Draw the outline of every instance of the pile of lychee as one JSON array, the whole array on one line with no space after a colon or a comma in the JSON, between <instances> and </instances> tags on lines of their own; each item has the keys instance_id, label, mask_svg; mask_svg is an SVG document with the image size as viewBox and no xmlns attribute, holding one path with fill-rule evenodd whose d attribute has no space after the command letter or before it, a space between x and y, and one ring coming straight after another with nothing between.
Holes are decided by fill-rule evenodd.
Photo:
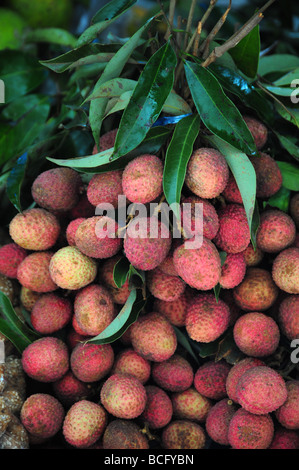
<instances>
[{"instance_id":1,"label":"pile of lychee","mask_svg":"<svg viewBox=\"0 0 299 470\"><path fill-rule=\"evenodd\" d=\"M163 201L163 160L154 154L139 155L127 163L125 169L93 174L84 185L81 173L69 168L57 167L44 171L32 183L32 197L35 205L12 218L9 228L10 242L0 247L0 272L3 286L12 281L20 286L19 304L30 314L30 326L41 336L24 349L21 360L28 384L28 395L20 412L20 419L28 434L31 447L54 445L67 448L148 449L154 447L169 449L196 449L226 446L236 449L299 448L299 374L293 366L289 376L281 371L278 358L281 346L299 337L299 248L297 230L299 226L299 195L292 193L288 213L264 203L282 187L282 174L275 160L265 150L268 135L265 126L252 117L244 117L261 154L249 158L256 172L257 194L261 215L254 249L240 191L223 155L217 150L207 147L195 147L188 164L180 205L190 202L190 228L194 236L195 204L201 203L203 211L202 246L190 249L187 229L180 238L173 238L171 225L167 227L159 218L159 212L149 213L149 203ZM145 273L146 284L142 291L148 300L136 321L114 343L96 344L90 340L104 331L115 319L127 301L132 287L128 280L119 288L114 281L114 267L123 256L133 267ZM128 204L147 204L148 216L138 219L138 228L143 230L143 236L137 236L133 213L128 216L125 237L118 237L119 226L112 234L108 215L95 215L95 208L102 203L110 204L117 209L118 195L125 195ZM198 356L198 363L177 339L179 329L193 344L204 345L221 339L230 329L240 354L236 363L210 356L205 358ZM101 137L101 150L113 147L117 128ZM107 230L107 237L97 237L98 222ZM156 221L157 237L151 237L150 227ZM218 299L213 289L221 287Z\"/></svg>"}]
</instances>

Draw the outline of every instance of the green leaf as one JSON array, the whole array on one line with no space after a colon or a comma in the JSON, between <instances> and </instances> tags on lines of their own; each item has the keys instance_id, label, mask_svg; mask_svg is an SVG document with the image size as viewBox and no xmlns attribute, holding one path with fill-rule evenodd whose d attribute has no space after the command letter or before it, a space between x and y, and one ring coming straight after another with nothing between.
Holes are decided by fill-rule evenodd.
<instances>
[{"instance_id":1,"label":"green leaf","mask_svg":"<svg viewBox=\"0 0 299 470\"><path fill-rule=\"evenodd\" d=\"M278 112L281 116L284 119L288 121L292 124L299 128L299 108L284 107L279 103L275 102L275 107Z\"/></svg>"},{"instance_id":2,"label":"green leaf","mask_svg":"<svg viewBox=\"0 0 299 470\"><path fill-rule=\"evenodd\" d=\"M169 205L174 204L180 204L181 192L184 182L186 173L187 165L193 150L193 144L199 132L200 122L199 115L195 114L184 118L176 125L175 130L170 143L167 149L165 160L163 176L163 188L166 199ZM175 215L178 220L180 220L180 215L175 210Z\"/></svg>"},{"instance_id":3,"label":"green leaf","mask_svg":"<svg viewBox=\"0 0 299 470\"><path fill-rule=\"evenodd\" d=\"M150 128L157 119L161 111L166 100L172 89L174 80L174 71L177 61L176 56L169 42L168 42L157 51L149 60L140 76L137 84L133 92L131 99L122 116L114 147L113 159L116 159L126 154L138 146L144 139Z\"/></svg>"},{"instance_id":4,"label":"green leaf","mask_svg":"<svg viewBox=\"0 0 299 470\"><path fill-rule=\"evenodd\" d=\"M230 364L234 364L245 357L245 356L239 349L236 345L233 334L233 329L231 328L226 331L224 335L218 343L218 347L215 359L216 363L217 362L224 359Z\"/></svg>"},{"instance_id":5,"label":"green leaf","mask_svg":"<svg viewBox=\"0 0 299 470\"><path fill-rule=\"evenodd\" d=\"M145 273L142 271L137 269L132 265L130 265L129 273L128 274L129 284L132 284L132 282L134 286L136 282L136 278L137 276L137 280L141 281L142 284L146 283L145 282Z\"/></svg>"},{"instance_id":6,"label":"green leaf","mask_svg":"<svg viewBox=\"0 0 299 470\"><path fill-rule=\"evenodd\" d=\"M182 330L177 327L173 325L172 325L176 335L178 343L191 355L198 365L199 363L198 357L195 354L190 343L190 340L187 334L185 334Z\"/></svg>"},{"instance_id":7,"label":"green leaf","mask_svg":"<svg viewBox=\"0 0 299 470\"><path fill-rule=\"evenodd\" d=\"M295 88L283 87L276 87L268 85L263 84L264 88L265 88L271 93L275 95L289 97L293 95L294 97L296 94L296 90L293 89Z\"/></svg>"},{"instance_id":8,"label":"green leaf","mask_svg":"<svg viewBox=\"0 0 299 470\"><path fill-rule=\"evenodd\" d=\"M0 291L0 313L2 317L0 320L0 332L10 340L21 354L25 348L34 341L40 338L40 335L39 335L28 327L20 319L15 312L11 303L8 297L4 293Z\"/></svg>"},{"instance_id":9,"label":"green leaf","mask_svg":"<svg viewBox=\"0 0 299 470\"><path fill-rule=\"evenodd\" d=\"M128 277L130 269L130 264L126 257L121 257L116 263L113 270L113 279L115 283L118 288L122 287L125 283Z\"/></svg>"},{"instance_id":10,"label":"green leaf","mask_svg":"<svg viewBox=\"0 0 299 470\"><path fill-rule=\"evenodd\" d=\"M76 45L77 39L74 35L67 31L63 29L59 28L43 28L39 29L37 28L26 33L24 39L27 44L32 42L37 43L42 42L64 46L75 47Z\"/></svg>"},{"instance_id":11,"label":"green leaf","mask_svg":"<svg viewBox=\"0 0 299 470\"><path fill-rule=\"evenodd\" d=\"M230 169L234 176L242 197L243 202L246 213L249 226L252 235L253 223L253 217L255 209L256 195L256 176L254 168L247 155L228 144L215 135L208 138L209 142L219 150L223 154Z\"/></svg>"},{"instance_id":12,"label":"green leaf","mask_svg":"<svg viewBox=\"0 0 299 470\"><path fill-rule=\"evenodd\" d=\"M207 128L214 134L229 144L230 144L244 153L252 155L256 154L257 150L252 136L239 111L232 101L225 95L221 86L213 74L203 67L196 63L185 61L185 70L187 80L194 103L201 118Z\"/></svg>"},{"instance_id":13,"label":"green leaf","mask_svg":"<svg viewBox=\"0 0 299 470\"><path fill-rule=\"evenodd\" d=\"M43 81L45 77L45 72L42 68L37 60L34 56L15 50L6 50L8 49L0 51L0 76L2 81L3 79L5 86L5 104L7 104L19 97L25 95L38 87Z\"/></svg>"},{"instance_id":14,"label":"green leaf","mask_svg":"<svg viewBox=\"0 0 299 470\"><path fill-rule=\"evenodd\" d=\"M20 196L21 186L23 182L26 170L27 162L27 153L26 153L19 157L16 163L11 171L7 180L6 189L8 197L11 202L16 208L19 212L23 212L22 211L20 200Z\"/></svg>"},{"instance_id":15,"label":"green leaf","mask_svg":"<svg viewBox=\"0 0 299 470\"><path fill-rule=\"evenodd\" d=\"M192 111L190 107L186 101L173 90L172 90L168 96L163 106L162 110L165 114L169 114L174 116L178 116L191 113Z\"/></svg>"},{"instance_id":16,"label":"green leaf","mask_svg":"<svg viewBox=\"0 0 299 470\"><path fill-rule=\"evenodd\" d=\"M281 171L282 175L283 182L282 184L285 188L290 190L293 191L299 191L299 167L293 164L286 162L280 161L276 161Z\"/></svg>"},{"instance_id":17,"label":"green leaf","mask_svg":"<svg viewBox=\"0 0 299 470\"><path fill-rule=\"evenodd\" d=\"M124 332L128 329L130 325L134 323L137 319L140 312L144 307L146 302L143 298L140 290L133 288L130 293L129 297L117 316L103 332L87 341L90 343L97 344L104 344L111 343L115 341L122 336Z\"/></svg>"},{"instance_id":18,"label":"green leaf","mask_svg":"<svg viewBox=\"0 0 299 470\"><path fill-rule=\"evenodd\" d=\"M269 205L273 207L277 208L287 213L288 212L291 193L291 191L282 186L278 192L271 197L266 201L264 201L264 206Z\"/></svg>"},{"instance_id":19,"label":"green leaf","mask_svg":"<svg viewBox=\"0 0 299 470\"><path fill-rule=\"evenodd\" d=\"M297 80L299 75L299 67L284 75L272 83L276 86L284 86L289 85L294 81L292 80Z\"/></svg>"},{"instance_id":20,"label":"green leaf","mask_svg":"<svg viewBox=\"0 0 299 470\"><path fill-rule=\"evenodd\" d=\"M299 59L297 56L289 54L272 54L274 55L264 56L260 58L258 70L258 74L262 76L275 72L279 72L282 73L292 71L294 68L299 67Z\"/></svg>"},{"instance_id":21,"label":"green leaf","mask_svg":"<svg viewBox=\"0 0 299 470\"><path fill-rule=\"evenodd\" d=\"M86 98L85 102L88 101L99 98L108 98L119 97L124 93L128 91L132 91L136 85L137 81L129 79L119 78L115 78L106 82L101 86L95 90Z\"/></svg>"},{"instance_id":22,"label":"green leaf","mask_svg":"<svg viewBox=\"0 0 299 470\"><path fill-rule=\"evenodd\" d=\"M238 68L246 75L251 78L255 78L258 69L260 50L260 40L259 25L258 25L248 33L235 47L229 50L229 52L233 58Z\"/></svg>"},{"instance_id":23,"label":"green leaf","mask_svg":"<svg viewBox=\"0 0 299 470\"><path fill-rule=\"evenodd\" d=\"M277 132L275 132L275 134L279 140L283 148L288 151L288 153L294 157L298 162L299 160L299 146L294 143L291 139L292 138L288 137L282 135Z\"/></svg>"}]
</instances>

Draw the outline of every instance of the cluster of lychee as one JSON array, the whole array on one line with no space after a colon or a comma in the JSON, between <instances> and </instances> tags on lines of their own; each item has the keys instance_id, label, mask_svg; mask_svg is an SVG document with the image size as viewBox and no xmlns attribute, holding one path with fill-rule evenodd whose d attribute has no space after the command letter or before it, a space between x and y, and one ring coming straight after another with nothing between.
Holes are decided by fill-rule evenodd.
<instances>
[{"instance_id":1,"label":"cluster of lychee","mask_svg":"<svg viewBox=\"0 0 299 470\"><path fill-rule=\"evenodd\" d=\"M299 248L296 230L299 225L299 194L292 195L289 212L266 206L262 211L254 249L240 191L223 155L213 148L202 147L194 150L187 167L181 206L188 202L190 224L179 239L173 237L170 229L154 213L139 219L136 224L131 213L124 237L119 237L117 224L111 225L109 215L95 215L95 207L104 202L117 208L119 195L125 195L128 204L147 204L163 200L163 161L154 154L141 155L128 162L124 169L94 174L84 186L81 174L70 168L55 168L42 172L32 184L32 196L36 206L14 216L8 228L11 241L0 248L1 290L8 294L11 279L20 286L20 303L30 314L30 325L41 337L25 348L22 355L22 366L32 390L21 408L20 418L32 446L50 445L52 438L60 438L60 445L78 448L131 449L147 449L156 443L165 449L202 449L211 442L236 449L299 448L299 377L284 378L270 361L279 350L282 337L289 342L299 337ZM114 343L98 344L92 339L110 326L131 294L128 280L119 288L114 281L114 268L123 255L134 268L145 272L148 302L136 321ZM262 202L278 192L282 185L282 176L276 161L262 150L267 141L267 128L254 118L244 117L261 154L249 158L256 172L257 198ZM178 340L178 330L184 332L191 343L206 344L221 339L230 328L242 358L235 365L225 360L200 359L198 364ZM202 246L190 249L190 234L195 237L197 202L202 204ZM102 136L100 150L113 147L117 129ZM153 238L149 229L155 221L158 235ZM98 223L106 230L106 236L97 236ZM213 288L221 287L218 299ZM136 236L136 226L144 235ZM224 262L220 252L226 253Z\"/></svg>"}]
</instances>

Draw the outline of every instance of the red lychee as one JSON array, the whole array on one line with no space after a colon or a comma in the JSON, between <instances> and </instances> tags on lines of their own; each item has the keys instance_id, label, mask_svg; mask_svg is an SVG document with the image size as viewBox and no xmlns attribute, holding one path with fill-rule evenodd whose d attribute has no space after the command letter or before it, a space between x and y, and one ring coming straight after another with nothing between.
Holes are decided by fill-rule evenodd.
<instances>
[{"instance_id":1,"label":"red lychee","mask_svg":"<svg viewBox=\"0 0 299 470\"><path fill-rule=\"evenodd\" d=\"M238 204L229 204L224 208L218 211L219 220L219 229L214 241L217 247L228 253L238 253L244 251L250 243L250 232L246 214L244 207Z\"/></svg>"},{"instance_id":2,"label":"red lychee","mask_svg":"<svg viewBox=\"0 0 299 470\"><path fill-rule=\"evenodd\" d=\"M163 389L168 391L175 392L179 392L183 391L187 389L192 385L194 376L193 369L189 362L183 357L177 354L173 354L168 360L153 364L152 369L152 377L155 383Z\"/></svg>"},{"instance_id":3,"label":"red lychee","mask_svg":"<svg viewBox=\"0 0 299 470\"><path fill-rule=\"evenodd\" d=\"M17 273L18 267L22 261L26 258L27 254L26 250L14 243L8 243L10 244L3 245L0 249L0 274L1 274L9 278L17 278Z\"/></svg>"},{"instance_id":4,"label":"red lychee","mask_svg":"<svg viewBox=\"0 0 299 470\"><path fill-rule=\"evenodd\" d=\"M145 387L147 397L145 409L139 417L146 422L151 429L159 429L164 427L170 422L172 417L173 411L171 400L165 391L158 387L154 385L149 385Z\"/></svg>"},{"instance_id":5,"label":"red lychee","mask_svg":"<svg viewBox=\"0 0 299 470\"><path fill-rule=\"evenodd\" d=\"M230 422L228 433L228 437L229 443L233 449L267 449L271 444L274 434L274 426L272 418L269 414L258 416L250 413L241 408L235 412Z\"/></svg>"},{"instance_id":6,"label":"red lychee","mask_svg":"<svg viewBox=\"0 0 299 470\"><path fill-rule=\"evenodd\" d=\"M200 366L197 370L194 377L194 386L197 391L202 395L206 397L214 400L218 400L223 399L226 395L226 380L231 367L226 361L222 360L218 362L209 361Z\"/></svg>"},{"instance_id":7,"label":"red lychee","mask_svg":"<svg viewBox=\"0 0 299 470\"><path fill-rule=\"evenodd\" d=\"M108 344L79 343L73 350L70 357L70 367L75 376L82 382L95 382L105 377L110 371L113 365L114 359L114 352L112 346Z\"/></svg>"},{"instance_id":8,"label":"red lychee","mask_svg":"<svg viewBox=\"0 0 299 470\"><path fill-rule=\"evenodd\" d=\"M54 436L61 429L65 414L63 406L57 399L50 395L45 393L37 393L29 396L23 404L20 414L22 424L31 435L41 438L49 438Z\"/></svg>"}]
</instances>

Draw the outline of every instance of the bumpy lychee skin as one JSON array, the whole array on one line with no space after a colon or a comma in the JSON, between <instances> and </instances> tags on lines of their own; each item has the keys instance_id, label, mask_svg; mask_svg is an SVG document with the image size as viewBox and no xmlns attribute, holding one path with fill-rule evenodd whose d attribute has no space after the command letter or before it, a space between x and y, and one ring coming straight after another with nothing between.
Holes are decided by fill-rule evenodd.
<instances>
[{"instance_id":1,"label":"bumpy lychee skin","mask_svg":"<svg viewBox=\"0 0 299 470\"><path fill-rule=\"evenodd\" d=\"M221 260L218 252L214 244L209 240L204 237L201 247L192 249L186 243L192 243L192 240L187 241L182 245L175 249L173 257L175 267L180 277L191 287L201 290L210 290L218 284L221 274Z\"/></svg>"},{"instance_id":2,"label":"bumpy lychee skin","mask_svg":"<svg viewBox=\"0 0 299 470\"><path fill-rule=\"evenodd\" d=\"M130 375L120 374L113 374L105 381L101 390L100 396L102 404L109 413L116 417L124 419L133 419L141 415L145 408L147 397L145 388L137 378Z\"/></svg>"},{"instance_id":3,"label":"bumpy lychee skin","mask_svg":"<svg viewBox=\"0 0 299 470\"><path fill-rule=\"evenodd\" d=\"M159 429L164 427L169 424L172 418L173 413L173 409L171 400L165 391L158 387L154 385L149 385L145 387L147 397L145 409L139 417L146 422L151 429Z\"/></svg>"},{"instance_id":4,"label":"bumpy lychee skin","mask_svg":"<svg viewBox=\"0 0 299 470\"><path fill-rule=\"evenodd\" d=\"M250 243L246 249L243 252L245 259L246 265L250 267L253 267L259 265L262 260L264 256L264 252L258 247L253 248L253 245Z\"/></svg>"},{"instance_id":5,"label":"bumpy lychee skin","mask_svg":"<svg viewBox=\"0 0 299 470\"><path fill-rule=\"evenodd\" d=\"M228 433L228 437L229 443L233 449L268 449L271 443L274 435L274 425L271 416L267 414L259 416L252 414L241 408L233 415L233 416L230 422Z\"/></svg>"},{"instance_id":6,"label":"bumpy lychee skin","mask_svg":"<svg viewBox=\"0 0 299 470\"><path fill-rule=\"evenodd\" d=\"M158 299L155 299L154 306L154 310L160 313L165 316L172 325L180 327L184 326L185 324L188 303L187 296L183 293L176 300L171 302Z\"/></svg>"},{"instance_id":7,"label":"bumpy lychee skin","mask_svg":"<svg viewBox=\"0 0 299 470\"><path fill-rule=\"evenodd\" d=\"M198 424L191 421L185 420L175 420L170 423L163 431L162 436L162 442L163 448L168 449L201 449L205 447L206 437L203 428Z\"/></svg>"},{"instance_id":8,"label":"bumpy lychee skin","mask_svg":"<svg viewBox=\"0 0 299 470\"><path fill-rule=\"evenodd\" d=\"M219 151L211 148L201 148L194 151L189 161L186 174L185 182L189 189L196 195L205 199L210 199L219 196L224 189L228 181L229 171L225 158Z\"/></svg>"},{"instance_id":9,"label":"bumpy lychee skin","mask_svg":"<svg viewBox=\"0 0 299 470\"><path fill-rule=\"evenodd\" d=\"M118 419L110 422L104 432L103 437L103 449L149 449L149 444L147 439L139 427L135 422Z\"/></svg>"},{"instance_id":10,"label":"bumpy lychee skin","mask_svg":"<svg viewBox=\"0 0 299 470\"><path fill-rule=\"evenodd\" d=\"M41 438L49 438L54 436L61 429L65 414L63 406L56 398L48 394L42 393L37 393L28 397L23 404L20 414L22 424L31 435Z\"/></svg>"},{"instance_id":11,"label":"bumpy lychee skin","mask_svg":"<svg viewBox=\"0 0 299 470\"><path fill-rule=\"evenodd\" d=\"M298 450L299 448L299 436L297 432L295 431L282 428L278 428L274 433L274 437L270 446L269 449L281 449Z\"/></svg>"},{"instance_id":12,"label":"bumpy lychee skin","mask_svg":"<svg viewBox=\"0 0 299 470\"><path fill-rule=\"evenodd\" d=\"M161 362L170 358L175 352L177 345L177 340L175 332L172 325L170 323L164 316L156 312L152 312L138 318L136 322L131 327L130 336L133 348L143 357L148 360L156 362Z\"/></svg>"},{"instance_id":13,"label":"bumpy lychee skin","mask_svg":"<svg viewBox=\"0 0 299 470\"><path fill-rule=\"evenodd\" d=\"M79 343L73 350L70 357L70 366L72 371L77 378L83 382L95 382L107 376L113 366L114 356L114 352L110 344L101 344L103 345Z\"/></svg>"},{"instance_id":14,"label":"bumpy lychee skin","mask_svg":"<svg viewBox=\"0 0 299 470\"><path fill-rule=\"evenodd\" d=\"M298 281L299 277L299 248L293 247L295 248L288 248L279 253L275 259L273 263L272 270L272 276L275 283L280 289L288 293L293 294L299 294L299 285Z\"/></svg>"},{"instance_id":15,"label":"bumpy lychee skin","mask_svg":"<svg viewBox=\"0 0 299 470\"><path fill-rule=\"evenodd\" d=\"M295 224L289 215L279 210L274 209L272 210L268 210L262 213L260 219L260 225L257 232L256 238L258 247L263 251L267 253L276 253L281 251L289 246L294 242L296 234L296 229Z\"/></svg>"},{"instance_id":16,"label":"bumpy lychee skin","mask_svg":"<svg viewBox=\"0 0 299 470\"><path fill-rule=\"evenodd\" d=\"M1 274L9 278L17 278L17 270L20 263L24 260L27 255L26 250L14 243L8 243L10 244L3 245L0 249L0 274Z\"/></svg>"},{"instance_id":17,"label":"bumpy lychee skin","mask_svg":"<svg viewBox=\"0 0 299 470\"><path fill-rule=\"evenodd\" d=\"M208 413L206 420L206 430L211 439L219 444L227 446L229 445L228 432L229 426L232 418L237 410L236 406L231 401L226 398L224 398L212 406Z\"/></svg>"},{"instance_id":18,"label":"bumpy lychee skin","mask_svg":"<svg viewBox=\"0 0 299 470\"><path fill-rule=\"evenodd\" d=\"M222 288L231 289L235 287L241 283L244 278L246 271L246 265L245 258L243 252L239 253L229 253L226 258L223 266L222 264L220 281L219 282Z\"/></svg>"},{"instance_id":19,"label":"bumpy lychee skin","mask_svg":"<svg viewBox=\"0 0 299 470\"><path fill-rule=\"evenodd\" d=\"M15 294L14 291L14 287L11 279L1 274L0 275L0 291L6 295L13 304L14 300Z\"/></svg>"},{"instance_id":20,"label":"bumpy lychee skin","mask_svg":"<svg viewBox=\"0 0 299 470\"><path fill-rule=\"evenodd\" d=\"M121 287L117 287L117 286L114 280L114 269L117 262L121 259L121 255L118 254L102 262L99 267L99 278L107 288L114 302L119 305L123 305L127 300L130 294L129 283L128 278L125 282Z\"/></svg>"},{"instance_id":21,"label":"bumpy lychee skin","mask_svg":"<svg viewBox=\"0 0 299 470\"><path fill-rule=\"evenodd\" d=\"M267 366L259 366L247 370L241 377L237 385L236 393L238 402L246 411L258 415L266 414L276 410L283 405L287 398L287 388L285 382L278 372Z\"/></svg>"},{"instance_id":22,"label":"bumpy lychee skin","mask_svg":"<svg viewBox=\"0 0 299 470\"><path fill-rule=\"evenodd\" d=\"M143 385L149 380L151 372L151 366L150 362L145 359L139 354L131 348L128 348L123 350L119 353L115 359L112 371L112 373L130 374L136 377Z\"/></svg>"},{"instance_id":23,"label":"bumpy lychee skin","mask_svg":"<svg viewBox=\"0 0 299 470\"><path fill-rule=\"evenodd\" d=\"M73 208L78 203L80 188L82 185L82 181L80 175L75 170L68 168L55 168L43 172L34 180L32 187L32 196L35 202L41 207L51 211L67 211Z\"/></svg>"},{"instance_id":24,"label":"bumpy lychee skin","mask_svg":"<svg viewBox=\"0 0 299 470\"><path fill-rule=\"evenodd\" d=\"M11 221L9 227L9 233L14 242L25 250L40 251L47 250L55 245L56 242L60 233L60 225L56 217L46 210L39 208L33 208L17 214Z\"/></svg>"},{"instance_id":25,"label":"bumpy lychee skin","mask_svg":"<svg viewBox=\"0 0 299 470\"><path fill-rule=\"evenodd\" d=\"M83 332L89 335L97 335L100 333L111 323L115 316L114 305L112 297L106 288L96 284L92 284L80 290L77 294L74 301L74 310L76 319L79 326Z\"/></svg>"},{"instance_id":26,"label":"bumpy lychee skin","mask_svg":"<svg viewBox=\"0 0 299 470\"><path fill-rule=\"evenodd\" d=\"M67 241L70 246L75 246L75 235L78 228L81 223L87 219L85 218L79 218L72 220L68 225L66 231L66 237Z\"/></svg>"},{"instance_id":27,"label":"bumpy lychee skin","mask_svg":"<svg viewBox=\"0 0 299 470\"><path fill-rule=\"evenodd\" d=\"M17 278L22 286L35 292L41 293L54 292L58 287L52 278L50 272L50 264L53 257L53 253L48 251L46 252L36 252L31 254L26 257L18 267Z\"/></svg>"},{"instance_id":28,"label":"bumpy lychee skin","mask_svg":"<svg viewBox=\"0 0 299 470\"><path fill-rule=\"evenodd\" d=\"M96 144L93 149L93 154L107 150L114 147L115 139L118 131L118 127L107 132L100 137L100 142L99 149L98 151Z\"/></svg>"},{"instance_id":29,"label":"bumpy lychee skin","mask_svg":"<svg viewBox=\"0 0 299 470\"><path fill-rule=\"evenodd\" d=\"M219 220L219 229L214 241L217 247L228 253L238 253L244 251L250 243L250 232L245 210L243 206L238 204L229 204L218 212Z\"/></svg>"},{"instance_id":30,"label":"bumpy lychee skin","mask_svg":"<svg viewBox=\"0 0 299 470\"><path fill-rule=\"evenodd\" d=\"M126 196L128 200L134 203L142 203L144 204L153 201L161 195L162 191L163 169L163 165L161 160L157 156L146 154L138 157L128 163L123 172L122 183L123 194Z\"/></svg>"},{"instance_id":31,"label":"bumpy lychee skin","mask_svg":"<svg viewBox=\"0 0 299 470\"><path fill-rule=\"evenodd\" d=\"M280 331L276 322L270 317L262 313L256 312L251 312L241 316L235 323L233 331L234 340L239 349L248 356L257 357L263 357L268 356L274 353L279 345L280 337Z\"/></svg>"},{"instance_id":32,"label":"bumpy lychee skin","mask_svg":"<svg viewBox=\"0 0 299 470\"><path fill-rule=\"evenodd\" d=\"M284 299L281 303L279 307L278 320L282 333L290 340L294 339L299 338L299 299L298 295L290 295Z\"/></svg>"},{"instance_id":33,"label":"bumpy lychee skin","mask_svg":"<svg viewBox=\"0 0 299 470\"><path fill-rule=\"evenodd\" d=\"M279 167L274 159L266 153L260 152L259 156L249 157L250 160L255 170L256 176L256 196L259 198L268 198L272 196L278 192L282 185L282 175Z\"/></svg>"},{"instance_id":34,"label":"bumpy lychee skin","mask_svg":"<svg viewBox=\"0 0 299 470\"><path fill-rule=\"evenodd\" d=\"M71 209L68 213L70 219L73 220L79 218L87 218L92 217L95 213L95 209L94 207L88 200L86 193L85 192L81 194L81 195L78 202L75 207Z\"/></svg>"},{"instance_id":35,"label":"bumpy lychee skin","mask_svg":"<svg viewBox=\"0 0 299 470\"><path fill-rule=\"evenodd\" d=\"M35 330L41 334L48 335L60 330L66 326L70 322L72 315L72 305L69 299L57 295L53 293L49 293L41 296L35 303L31 313L31 323Z\"/></svg>"},{"instance_id":36,"label":"bumpy lychee skin","mask_svg":"<svg viewBox=\"0 0 299 470\"><path fill-rule=\"evenodd\" d=\"M173 414L176 418L181 419L185 419L201 423L205 422L208 414L212 406L212 402L208 398L203 396L199 393L192 387L180 392L173 393L171 397L173 409Z\"/></svg>"},{"instance_id":37,"label":"bumpy lychee skin","mask_svg":"<svg viewBox=\"0 0 299 470\"><path fill-rule=\"evenodd\" d=\"M87 219L81 223L77 229L75 236L75 244L83 254L92 258L104 259L115 255L121 248L122 242L121 238L118 238L116 234L117 230L117 223L111 218L104 216L95 216Z\"/></svg>"},{"instance_id":38,"label":"bumpy lychee skin","mask_svg":"<svg viewBox=\"0 0 299 470\"><path fill-rule=\"evenodd\" d=\"M290 214L292 218L296 225L297 229L299 229L299 194L297 193L291 197L289 208Z\"/></svg>"},{"instance_id":39,"label":"bumpy lychee skin","mask_svg":"<svg viewBox=\"0 0 299 470\"><path fill-rule=\"evenodd\" d=\"M197 391L202 395L206 397L214 400L218 400L223 399L226 395L226 380L231 367L228 363L223 360L219 361L220 362L209 361L200 366L196 372L194 378L194 386Z\"/></svg>"},{"instance_id":40,"label":"bumpy lychee skin","mask_svg":"<svg viewBox=\"0 0 299 470\"><path fill-rule=\"evenodd\" d=\"M261 122L255 118L245 115L247 116L243 116L243 118L248 128L252 135L258 150L262 148L266 144L268 136L268 131L265 125Z\"/></svg>"},{"instance_id":41,"label":"bumpy lychee skin","mask_svg":"<svg viewBox=\"0 0 299 470\"><path fill-rule=\"evenodd\" d=\"M35 304L35 303L41 295L44 295L41 293L35 292L23 286L22 285L20 295L20 299L21 303L27 311L31 312Z\"/></svg>"},{"instance_id":42,"label":"bumpy lychee skin","mask_svg":"<svg viewBox=\"0 0 299 470\"><path fill-rule=\"evenodd\" d=\"M100 174L97 174L92 177L88 185L87 190L87 197L90 203L95 207L100 204L112 204L112 206L116 208L118 204L118 196L123 194L122 187L122 171L115 170Z\"/></svg>"},{"instance_id":43,"label":"bumpy lychee skin","mask_svg":"<svg viewBox=\"0 0 299 470\"><path fill-rule=\"evenodd\" d=\"M270 274L267 270L259 268L248 268L245 276L242 282L233 289L234 300L241 309L245 311L264 311L270 308L276 300L278 295L278 291L277 287L273 281Z\"/></svg>"},{"instance_id":44,"label":"bumpy lychee skin","mask_svg":"<svg viewBox=\"0 0 299 470\"><path fill-rule=\"evenodd\" d=\"M80 400L80 401L72 405L65 417L63 424L63 434L66 441L71 445L77 448L88 448L98 440L102 436L107 424L107 413L101 405L92 402L88 400Z\"/></svg>"},{"instance_id":45,"label":"bumpy lychee skin","mask_svg":"<svg viewBox=\"0 0 299 470\"><path fill-rule=\"evenodd\" d=\"M155 383L163 389L168 391L175 392L180 392L186 390L191 386L193 382L194 376L193 370L189 362L185 358L175 353L172 357L165 361L153 364L152 371L152 377Z\"/></svg>"},{"instance_id":46,"label":"bumpy lychee skin","mask_svg":"<svg viewBox=\"0 0 299 470\"><path fill-rule=\"evenodd\" d=\"M68 407L79 401L83 399L88 399L92 392L90 385L85 383L81 381L75 376L70 369L62 378L57 381L52 383L52 389L55 396L62 404Z\"/></svg>"},{"instance_id":47,"label":"bumpy lychee skin","mask_svg":"<svg viewBox=\"0 0 299 470\"><path fill-rule=\"evenodd\" d=\"M184 291L186 286L185 282L177 276L171 276L164 273L158 268L156 268L148 272L147 277L147 286L151 294L155 297L161 300L168 301L173 301L177 300Z\"/></svg>"},{"instance_id":48,"label":"bumpy lychee skin","mask_svg":"<svg viewBox=\"0 0 299 470\"><path fill-rule=\"evenodd\" d=\"M230 320L230 310L224 301L220 299L217 302L213 294L198 294L189 304L187 311L185 324L188 335L194 340L199 342L208 343L220 337L223 332L228 328Z\"/></svg>"},{"instance_id":49,"label":"bumpy lychee skin","mask_svg":"<svg viewBox=\"0 0 299 470\"><path fill-rule=\"evenodd\" d=\"M149 218L138 218L136 222L132 220L127 229L124 241L124 247L125 255L133 266L144 271L152 270L162 263L168 254L171 247L171 238L170 233L165 224L161 222L155 217L151 217ZM157 231L154 230L154 235L151 235L151 227L157 227Z\"/></svg>"},{"instance_id":50,"label":"bumpy lychee skin","mask_svg":"<svg viewBox=\"0 0 299 470\"><path fill-rule=\"evenodd\" d=\"M242 375L248 370L254 367L265 366L265 363L259 359L256 358L246 357L234 365L230 370L227 377L226 382L226 389L228 397L234 402L238 403L237 395L236 391L238 383Z\"/></svg>"},{"instance_id":51,"label":"bumpy lychee skin","mask_svg":"<svg viewBox=\"0 0 299 470\"><path fill-rule=\"evenodd\" d=\"M219 223L218 216L216 210L212 204L208 201L204 199L200 198L196 196L191 196L184 199L182 204L181 215L183 223L183 229L186 237L190 238L195 235L196 230L196 218L197 214L196 209L199 212L199 217L202 217L202 225L197 233L202 234L206 238L212 240L216 235L218 231L219 227ZM202 204L202 206L198 206L198 210L196 204Z\"/></svg>"},{"instance_id":52,"label":"bumpy lychee skin","mask_svg":"<svg viewBox=\"0 0 299 470\"><path fill-rule=\"evenodd\" d=\"M24 349L22 356L22 365L25 373L31 378L40 382L46 382L44 383L54 382L62 377L69 370L69 355L67 346L63 341L57 338L49 336L36 340Z\"/></svg>"},{"instance_id":53,"label":"bumpy lychee skin","mask_svg":"<svg viewBox=\"0 0 299 470\"><path fill-rule=\"evenodd\" d=\"M77 247L63 247L55 253L51 260L49 268L51 277L56 284L63 289L77 290L86 286L95 280L97 272L97 266L95 260L92 259L83 254Z\"/></svg>"},{"instance_id":54,"label":"bumpy lychee skin","mask_svg":"<svg viewBox=\"0 0 299 470\"><path fill-rule=\"evenodd\" d=\"M290 380L286 382L287 393L287 397L286 401L282 405L282 406L275 411L276 418L284 428L295 430L299 429L299 381L294 380Z\"/></svg>"},{"instance_id":55,"label":"bumpy lychee skin","mask_svg":"<svg viewBox=\"0 0 299 470\"><path fill-rule=\"evenodd\" d=\"M235 179L232 173L230 173L229 176L228 182L222 193L222 195L225 199L226 201L230 203L243 204L243 202L241 194Z\"/></svg>"}]
</instances>

